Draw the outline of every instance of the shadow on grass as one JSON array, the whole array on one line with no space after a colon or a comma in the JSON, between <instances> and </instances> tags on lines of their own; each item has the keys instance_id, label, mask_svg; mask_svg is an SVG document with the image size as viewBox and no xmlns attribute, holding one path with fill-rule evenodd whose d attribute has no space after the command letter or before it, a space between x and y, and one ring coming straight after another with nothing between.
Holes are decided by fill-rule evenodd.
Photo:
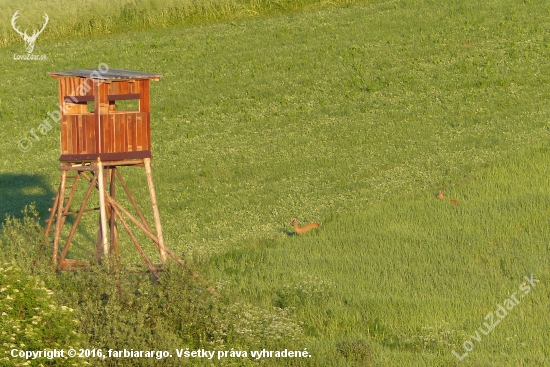
<instances>
[{"instance_id":1,"label":"shadow on grass","mask_svg":"<svg viewBox=\"0 0 550 367\"><path fill-rule=\"evenodd\" d=\"M34 208L37 212L39 225L44 229L50 216L50 209L54 202L55 195L57 194L56 190L46 183L47 181L39 175L21 174L0 174L0 224L5 222L7 217L12 217L19 220L23 219L25 208L34 204ZM81 222L78 227L77 231L86 243L96 244L97 239L97 227L88 227ZM75 220L75 216L71 215L66 217L61 238L62 244L66 240L68 231L72 226ZM77 210L81 204L78 200L74 200L70 210ZM86 184L80 183L77 191L86 189ZM55 223L50 232L50 240L52 239ZM2 225L0 225L0 231L2 231Z\"/></svg>"},{"instance_id":2,"label":"shadow on grass","mask_svg":"<svg viewBox=\"0 0 550 367\"><path fill-rule=\"evenodd\" d=\"M53 203L52 199L56 195L55 191L51 189L44 179L40 175L20 174L0 174L0 220L4 220L8 216L19 218L23 218L22 210L28 205L34 203L41 221L42 226L49 215L49 209Z\"/></svg>"},{"instance_id":3,"label":"shadow on grass","mask_svg":"<svg viewBox=\"0 0 550 367\"><path fill-rule=\"evenodd\" d=\"M279 228L279 231L284 234L290 237L292 237L296 235L295 231L286 229L287 228Z\"/></svg>"}]
</instances>

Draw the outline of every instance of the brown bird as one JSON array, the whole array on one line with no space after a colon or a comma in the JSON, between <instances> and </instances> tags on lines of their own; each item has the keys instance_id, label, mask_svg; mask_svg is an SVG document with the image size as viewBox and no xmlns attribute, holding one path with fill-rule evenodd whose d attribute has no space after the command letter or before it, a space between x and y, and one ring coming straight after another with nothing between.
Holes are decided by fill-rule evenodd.
<instances>
[{"instance_id":1,"label":"brown bird","mask_svg":"<svg viewBox=\"0 0 550 367\"><path fill-rule=\"evenodd\" d=\"M311 223L301 227L297 225L297 218L293 218L291 221L291 223L294 229L295 229L295 233L298 235L305 233L313 229L319 228L320 227L318 223Z\"/></svg>"}]
</instances>

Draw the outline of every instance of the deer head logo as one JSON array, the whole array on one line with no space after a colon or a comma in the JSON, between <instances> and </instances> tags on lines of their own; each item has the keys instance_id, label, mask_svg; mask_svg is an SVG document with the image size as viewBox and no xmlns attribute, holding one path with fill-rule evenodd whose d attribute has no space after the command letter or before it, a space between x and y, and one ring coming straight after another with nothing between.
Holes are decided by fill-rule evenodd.
<instances>
[{"instance_id":1,"label":"deer head logo","mask_svg":"<svg viewBox=\"0 0 550 367\"><path fill-rule=\"evenodd\" d=\"M20 31L16 24L16 21L19 16L17 10L13 15L11 23L13 28L18 34L22 36L26 44L25 48L26 48L28 54L32 53L38 36L40 35L45 28L48 22L49 18L47 14L44 15L45 22L40 30L35 30L31 36L27 35L26 30L23 32Z\"/></svg>"}]
</instances>

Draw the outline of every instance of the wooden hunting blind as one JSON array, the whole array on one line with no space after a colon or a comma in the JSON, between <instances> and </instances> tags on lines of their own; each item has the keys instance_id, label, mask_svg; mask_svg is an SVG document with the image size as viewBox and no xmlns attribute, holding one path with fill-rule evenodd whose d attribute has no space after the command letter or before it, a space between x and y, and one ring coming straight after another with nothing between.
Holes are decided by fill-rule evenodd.
<instances>
[{"instance_id":1,"label":"wooden hunting blind","mask_svg":"<svg viewBox=\"0 0 550 367\"><path fill-rule=\"evenodd\" d=\"M122 225L151 273L156 277L158 269L162 264L152 264L129 225L136 227L152 240L159 254L162 263L166 262L167 254L183 264L179 258L165 246L151 171L150 97L149 90L149 80L158 81L161 75L124 70L105 69L74 70L49 73L59 81L60 137L61 153L60 160L61 179L45 232L47 237L53 227L53 254L52 259L58 270L69 270L88 266L91 262L66 258L83 213L99 211L98 228L95 256L98 263L113 253L119 264L118 225ZM118 166L144 167L151 201L155 231L149 224L118 170ZM82 202L76 210L71 209L78 184L82 180L88 183ZM133 209L134 215L117 200L116 190L117 182L122 186ZM130 110L117 109L119 101L137 101ZM68 216L75 216L69 231L62 231ZM97 190L98 202L88 209L92 192Z\"/></svg>"},{"instance_id":2,"label":"wooden hunting blind","mask_svg":"<svg viewBox=\"0 0 550 367\"><path fill-rule=\"evenodd\" d=\"M150 107L149 80L158 81L161 75L122 70L83 69L49 73L52 77L57 78L59 86L59 101L61 117L61 162L97 160L98 156L102 161L141 158L151 158ZM138 101L136 108L132 110L117 110L117 101Z\"/></svg>"},{"instance_id":3,"label":"wooden hunting blind","mask_svg":"<svg viewBox=\"0 0 550 367\"><path fill-rule=\"evenodd\" d=\"M161 263L166 262L166 253L176 256L165 247L151 170L150 96L149 91L149 80L159 80L161 75L124 70L102 69L98 68L52 72L51 76L58 79L61 157L60 162L61 178L59 187L45 231L48 236L55 222L52 260L59 270L67 270L89 265L90 261L68 260L67 255L83 214L92 211L99 211L96 257L97 263L114 252L119 262L118 223L122 224L151 273L156 277L159 264L155 265L150 261L129 226L132 222L152 240L160 255ZM152 230L117 168L121 166L144 166L154 218L155 231ZM79 209L72 211L71 207L80 179L87 181L89 185ZM116 181L123 187L136 214L132 214L116 200ZM94 188L99 192L97 206L86 208ZM130 109L117 109L117 101L139 101ZM77 215L68 233L64 234L63 229L67 217ZM63 239L65 246L59 247Z\"/></svg>"},{"instance_id":4,"label":"wooden hunting blind","mask_svg":"<svg viewBox=\"0 0 550 367\"><path fill-rule=\"evenodd\" d=\"M151 170L151 138L149 81L159 81L161 75L126 70L104 69L99 68L52 72L51 76L58 79L61 157L59 168L61 172L60 183L45 230L46 237L53 230L53 254L52 259L58 270L72 270L90 265L90 261L68 259L69 250L79 224L84 213L99 211L95 255L97 263L113 254L118 265L122 265L119 257L118 227L120 223L150 272L158 279L158 269L167 261L167 255L189 270L181 259L165 245ZM154 222L153 230L125 182L119 170L119 166L144 167ZM136 228L151 240L159 254L161 263L155 265L149 258L133 232ZM77 210L71 210L78 184L82 180L89 183ZM133 207L133 215L117 198L117 182L123 189L127 198L126 202ZM89 209L88 204L95 189L98 193L98 202ZM210 287L195 273L190 271L192 276L204 285L214 295L218 294ZM63 230L68 216L75 216L68 232ZM119 107L129 101L135 101L124 109Z\"/></svg>"}]
</instances>

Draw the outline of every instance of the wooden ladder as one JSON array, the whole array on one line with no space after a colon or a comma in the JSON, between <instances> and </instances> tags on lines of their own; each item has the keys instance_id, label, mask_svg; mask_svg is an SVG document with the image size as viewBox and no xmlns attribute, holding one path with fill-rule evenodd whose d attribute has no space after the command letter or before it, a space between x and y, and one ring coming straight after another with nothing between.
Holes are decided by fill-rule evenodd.
<instances>
[{"instance_id":1,"label":"wooden ladder","mask_svg":"<svg viewBox=\"0 0 550 367\"><path fill-rule=\"evenodd\" d=\"M65 220L66 216L74 213L69 212L77 185L80 178L80 174L75 174L67 175L66 171L63 171L60 177L60 184L57 191L57 195L53 198L54 202L53 206L50 210L50 218L46 221L45 236L49 236L52 226L60 218L57 218L58 207L61 196L63 204L61 222L61 227L63 227ZM74 180L71 182L66 182L69 180ZM65 184L70 183L70 186ZM63 193L61 191L63 187Z\"/></svg>"}]
</instances>

